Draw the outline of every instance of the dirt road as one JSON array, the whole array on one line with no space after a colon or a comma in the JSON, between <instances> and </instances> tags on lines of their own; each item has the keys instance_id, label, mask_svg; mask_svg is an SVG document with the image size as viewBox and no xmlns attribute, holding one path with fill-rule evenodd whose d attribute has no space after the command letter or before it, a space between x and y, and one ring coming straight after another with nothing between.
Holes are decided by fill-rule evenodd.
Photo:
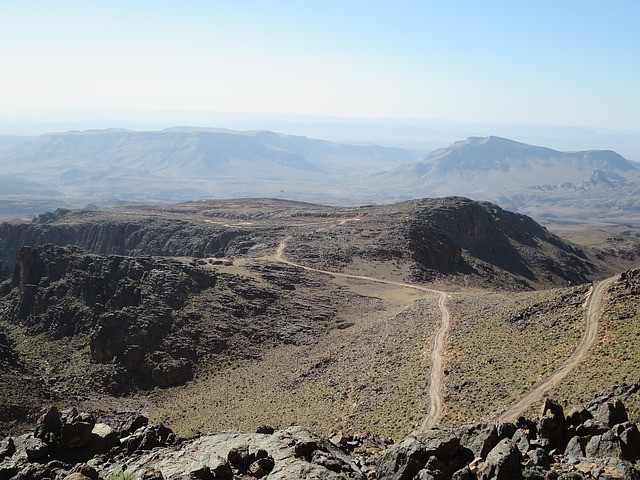
<instances>
[{"instance_id":1,"label":"dirt road","mask_svg":"<svg viewBox=\"0 0 640 480\"><path fill-rule=\"evenodd\" d=\"M597 340L600 315L604 293L617 278L617 276L598 282L591 290L587 299L585 318L586 324L584 333L574 353L552 374L538 384L504 412L492 420L496 422L505 422L514 421L539 400L551 389L558 385L567 375L583 361L588 351Z\"/></svg>"},{"instance_id":2,"label":"dirt road","mask_svg":"<svg viewBox=\"0 0 640 480\"><path fill-rule=\"evenodd\" d=\"M337 277L349 278L408 288L424 292L439 294L438 306L442 315L441 325L436 333L431 350L431 366L429 392L429 412L415 432L417 433L433 427L437 424L441 416L443 400L442 391L444 380L444 371L443 352L446 340L450 327L450 313L445 302L449 296L448 292L426 287L367 276L355 275L329 271L303 265L287 260L284 256L288 238L284 238L280 243L275 254L275 260L283 263L309 271L325 274Z\"/></svg>"}]
</instances>

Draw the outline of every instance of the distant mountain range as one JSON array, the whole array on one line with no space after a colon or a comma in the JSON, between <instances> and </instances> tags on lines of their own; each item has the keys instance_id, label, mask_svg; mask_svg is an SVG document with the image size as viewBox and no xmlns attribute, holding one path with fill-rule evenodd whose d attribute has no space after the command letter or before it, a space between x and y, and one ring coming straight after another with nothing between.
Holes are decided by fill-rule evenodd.
<instances>
[{"instance_id":1,"label":"distant mountain range","mask_svg":"<svg viewBox=\"0 0 640 480\"><path fill-rule=\"evenodd\" d=\"M352 146L264 131L239 132L217 129L173 128L158 132L137 132L125 130L104 130L41 135L0 153L0 172L54 185L72 199L82 197L104 202L115 199L149 202L165 202L212 197L265 196L284 196L290 198L315 195L315 199L347 196L347 192L330 187L328 194L324 193L330 185L338 186L333 180L344 178L356 172L360 175L419 159L420 153L402 149L377 146Z\"/></svg>"},{"instance_id":2,"label":"distant mountain range","mask_svg":"<svg viewBox=\"0 0 640 480\"><path fill-rule=\"evenodd\" d=\"M5 150L0 147L0 213L3 201L12 201L11 211L20 215L16 197L25 205L36 201L40 210L50 199L51 205L67 202L73 207L85 204L162 203L209 198L265 196L332 204L380 203L422 197L457 195L495 202L506 208L528 214L545 221L595 221L628 223L640 221L640 166L609 150L565 152L529 145L498 137L472 137L425 155L415 151L374 145L366 146L348 145L266 131L235 131L220 129L176 127L167 130L143 132L116 129L48 134L25 139L7 138ZM25 212L34 213L32 204Z\"/></svg>"},{"instance_id":3,"label":"distant mountain range","mask_svg":"<svg viewBox=\"0 0 640 480\"><path fill-rule=\"evenodd\" d=\"M391 170L372 175L364 186L365 191L375 188L379 195L398 200L427 196L462 195L477 199L493 201L506 208L528 214L547 221L588 220L623 222L637 221L640 213L640 165L627 160L615 152L606 150L593 150L573 152L561 152L547 148L529 145L498 137L472 137L431 153L423 160L405 164Z\"/></svg>"}]
</instances>

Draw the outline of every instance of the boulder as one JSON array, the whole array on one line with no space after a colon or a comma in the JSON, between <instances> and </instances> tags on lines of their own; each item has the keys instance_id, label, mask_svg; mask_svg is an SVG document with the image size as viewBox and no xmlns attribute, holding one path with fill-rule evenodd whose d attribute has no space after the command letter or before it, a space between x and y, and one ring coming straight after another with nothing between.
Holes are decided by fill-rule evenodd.
<instances>
[{"instance_id":1,"label":"boulder","mask_svg":"<svg viewBox=\"0 0 640 480\"><path fill-rule=\"evenodd\" d=\"M583 424L579 425L576 429L576 434L578 435L590 437L603 434L610 428L606 425L598 422L594 419L587 419Z\"/></svg>"},{"instance_id":2,"label":"boulder","mask_svg":"<svg viewBox=\"0 0 640 480\"><path fill-rule=\"evenodd\" d=\"M628 417L625 406L620 400L616 398L599 405L595 411L593 417L597 422L608 426L609 427L628 421Z\"/></svg>"},{"instance_id":3,"label":"boulder","mask_svg":"<svg viewBox=\"0 0 640 480\"><path fill-rule=\"evenodd\" d=\"M248 473L252 476L256 478L262 478L270 474L275 466L275 462L272 456L267 456L269 457L260 458L255 461L249 466Z\"/></svg>"},{"instance_id":4,"label":"boulder","mask_svg":"<svg viewBox=\"0 0 640 480\"><path fill-rule=\"evenodd\" d=\"M13 438L9 437L4 439L0 442L0 462L2 462L5 458L9 458L14 454L16 450L15 445Z\"/></svg>"},{"instance_id":5,"label":"boulder","mask_svg":"<svg viewBox=\"0 0 640 480\"><path fill-rule=\"evenodd\" d=\"M250 463L249 447L246 445L241 445L243 446L234 447L228 452L227 458L230 464L235 468L239 470L243 470L247 469Z\"/></svg>"},{"instance_id":6,"label":"boulder","mask_svg":"<svg viewBox=\"0 0 640 480\"><path fill-rule=\"evenodd\" d=\"M636 425L628 422L617 425L610 430L600 435L595 436L591 438L585 448L585 456L588 458L603 458L614 457L633 462L640 459L640 433Z\"/></svg>"},{"instance_id":7,"label":"boulder","mask_svg":"<svg viewBox=\"0 0 640 480\"><path fill-rule=\"evenodd\" d=\"M472 456L470 456L469 460L479 457L485 459L489 452L498 444L499 440L497 429L495 425L481 425L483 424L469 427L465 427L455 430L456 434L460 439L460 445L472 452Z\"/></svg>"},{"instance_id":8,"label":"boulder","mask_svg":"<svg viewBox=\"0 0 640 480\"><path fill-rule=\"evenodd\" d=\"M522 480L522 470L521 463L523 459L522 455L513 441L505 438L496 445L487 456L482 474L480 478L483 480Z\"/></svg>"},{"instance_id":9,"label":"boulder","mask_svg":"<svg viewBox=\"0 0 640 480\"><path fill-rule=\"evenodd\" d=\"M501 423L496 425L496 429L498 436L498 441L502 440L506 438L512 438L516 431L518 427L514 424L509 422Z\"/></svg>"},{"instance_id":10,"label":"boulder","mask_svg":"<svg viewBox=\"0 0 640 480\"><path fill-rule=\"evenodd\" d=\"M579 436L574 436L568 443L565 449L565 454L570 461L574 461L581 458L585 457L585 450L586 446L589 441L589 437Z\"/></svg>"},{"instance_id":11,"label":"boulder","mask_svg":"<svg viewBox=\"0 0 640 480\"><path fill-rule=\"evenodd\" d=\"M48 406L38 419L35 429L34 436L43 440L44 440L47 434L52 434L59 439L62 427L60 411L54 406Z\"/></svg>"},{"instance_id":12,"label":"boulder","mask_svg":"<svg viewBox=\"0 0 640 480\"><path fill-rule=\"evenodd\" d=\"M417 436L411 436L389 448L377 462L377 469L379 478L394 480L401 480L413 478L424 468L429 458L434 456L443 461L451 460L459 452L460 446L460 440L453 432L445 430L431 430Z\"/></svg>"},{"instance_id":13,"label":"boulder","mask_svg":"<svg viewBox=\"0 0 640 480\"><path fill-rule=\"evenodd\" d=\"M553 462L553 458L542 448L536 448L536 449L529 451L527 455L529 459L534 466L542 467L543 469L548 470Z\"/></svg>"},{"instance_id":14,"label":"boulder","mask_svg":"<svg viewBox=\"0 0 640 480\"><path fill-rule=\"evenodd\" d=\"M537 436L541 444L550 450L555 449L560 449L564 447L567 430L563 409L559 404L547 398L543 405L541 417L537 425Z\"/></svg>"},{"instance_id":15,"label":"boulder","mask_svg":"<svg viewBox=\"0 0 640 480\"><path fill-rule=\"evenodd\" d=\"M233 472L228 460L220 456L215 456L210 462L209 468L213 474L215 479L233 479Z\"/></svg>"},{"instance_id":16,"label":"boulder","mask_svg":"<svg viewBox=\"0 0 640 480\"><path fill-rule=\"evenodd\" d=\"M261 425L257 427L256 432L256 433L263 434L273 434L275 430L275 428L271 426L265 425Z\"/></svg>"},{"instance_id":17,"label":"boulder","mask_svg":"<svg viewBox=\"0 0 640 480\"><path fill-rule=\"evenodd\" d=\"M530 448L530 439L528 431L524 429L520 428L516 430L516 431L512 437L512 441L516 444L520 451L527 452Z\"/></svg>"},{"instance_id":18,"label":"boulder","mask_svg":"<svg viewBox=\"0 0 640 480\"><path fill-rule=\"evenodd\" d=\"M89 442L87 446L88 453L90 457L108 453L113 448L120 445L120 441L118 437L118 433L108 425L102 423L98 423L93 428Z\"/></svg>"},{"instance_id":19,"label":"boulder","mask_svg":"<svg viewBox=\"0 0 640 480\"><path fill-rule=\"evenodd\" d=\"M93 429L95 421L91 422L83 421L78 420L71 423L67 423L62 425L60 440L61 448L68 449L77 449L88 445L91 439Z\"/></svg>"},{"instance_id":20,"label":"boulder","mask_svg":"<svg viewBox=\"0 0 640 480\"><path fill-rule=\"evenodd\" d=\"M147 426L149 422L148 418L144 416L140 415L136 415L128 420L120 426L119 430L120 432L120 437L122 438L134 433L139 429Z\"/></svg>"},{"instance_id":21,"label":"boulder","mask_svg":"<svg viewBox=\"0 0 640 480\"><path fill-rule=\"evenodd\" d=\"M27 456L29 460L39 460L44 458L50 453L50 449L49 445L39 438L33 437L29 437L24 440L24 448Z\"/></svg>"},{"instance_id":22,"label":"boulder","mask_svg":"<svg viewBox=\"0 0 640 480\"><path fill-rule=\"evenodd\" d=\"M570 425L577 427L582 424L588 420L593 419L593 415L589 410L582 406L577 406L572 408L569 412L566 417L566 422Z\"/></svg>"}]
</instances>

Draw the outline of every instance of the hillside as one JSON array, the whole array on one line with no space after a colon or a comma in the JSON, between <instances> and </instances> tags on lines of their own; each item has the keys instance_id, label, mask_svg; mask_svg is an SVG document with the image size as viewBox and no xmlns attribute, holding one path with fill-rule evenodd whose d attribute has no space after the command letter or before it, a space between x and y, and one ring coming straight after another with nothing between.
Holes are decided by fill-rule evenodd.
<instances>
[{"instance_id":1,"label":"hillside","mask_svg":"<svg viewBox=\"0 0 640 480\"><path fill-rule=\"evenodd\" d=\"M565 222L577 219L592 223L600 221L604 223L629 222L639 217L640 170L636 163L628 161L613 151L593 150L574 152L563 152L496 137L471 137L445 148L432 152L423 161L405 164L389 171L373 175L365 185L369 188L378 188L380 195L401 199L425 195L462 195L498 203L505 208L534 216L549 222Z\"/></svg>"},{"instance_id":2,"label":"hillside","mask_svg":"<svg viewBox=\"0 0 640 480\"><path fill-rule=\"evenodd\" d=\"M609 225L640 221L640 166L609 150L592 150L564 152L497 137L471 137L425 155L419 152L375 145L365 146L342 144L266 131L238 131L210 128L174 127L162 131L96 130L48 134L28 139L0 152L0 170L12 183L0 180L0 215L28 217L57 207L76 208L92 203L100 206L166 204L203 198L271 197L318 203L348 206L406 200L423 197L459 195L495 203L506 209L529 215L548 224L584 223Z\"/></svg>"},{"instance_id":3,"label":"hillside","mask_svg":"<svg viewBox=\"0 0 640 480\"><path fill-rule=\"evenodd\" d=\"M497 391L485 364L464 360L463 350L480 341L470 352L474 359L493 358L505 338L513 339L521 360L503 366L502 377L522 377L518 365L529 371L520 388L526 388L570 353L579 332L586 286L570 287L607 275L607 257L567 243L527 217L503 210L492 204L454 197L353 208L339 208L270 199L191 202L161 208L61 211L40 216L32 222L0 224L0 253L7 279L0 290L0 340L6 347L2 385L21 384L20 390L2 389L4 425L32 418L40 404L54 400L64 405L79 404L115 417L140 407L182 429L251 428L252 422L299 422L327 433L337 424L346 432L369 431L399 438L422 422L438 392L429 392L435 359L447 365L446 389L465 384L464 372L486 379L475 387L476 409L496 409L513 399L511 391L497 399L480 393L486 388ZM490 330L506 338L466 335L457 347L458 332L489 332L480 326L528 311L532 304L541 315L540 320ZM451 408L470 419L483 410L469 410L451 392L444 396L444 422ZM553 359L538 369L531 348ZM484 303L495 315L481 319L474 317ZM444 313L451 311L451 325L441 334ZM444 340L433 358L437 336ZM559 341L545 343L551 332ZM470 368L452 366L459 360ZM112 396L126 394L126 402ZM625 263L617 257L616 269ZM211 398L212 387L220 396Z\"/></svg>"},{"instance_id":4,"label":"hillside","mask_svg":"<svg viewBox=\"0 0 640 480\"><path fill-rule=\"evenodd\" d=\"M105 203L118 198L156 202L167 202L205 197L272 196L284 194L290 196L327 192L330 198L345 195L340 180L344 174L364 174L419 158L416 153L396 148L346 145L264 131L241 132L218 129L200 129L183 127L154 132L138 132L115 129L40 135L0 153L0 170L7 174L53 185L67 196ZM337 189L327 191L328 184L337 183Z\"/></svg>"},{"instance_id":5,"label":"hillside","mask_svg":"<svg viewBox=\"0 0 640 480\"><path fill-rule=\"evenodd\" d=\"M274 252L282 238L294 233L297 241L288 242L291 257L313 266L358 270L362 264L365 273L380 268L382 277L405 280L429 280L446 278L455 283L501 285L506 288L528 289L543 285L562 285L582 283L596 273L595 260L580 249L563 241L527 217L506 211L495 205L456 197L427 199L382 206L339 208L274 200L252 200L191 202L170 207L133 210L115 209L103 211L60 211L42 216L32 222L0 224L0 258L8 272L17 260L17 252L21 245L35 246L50 243L61 245L73 244L99 254L185 256L255 256ZM324 223L331 229L319 229Z\"/></svg>"}]
</instances>

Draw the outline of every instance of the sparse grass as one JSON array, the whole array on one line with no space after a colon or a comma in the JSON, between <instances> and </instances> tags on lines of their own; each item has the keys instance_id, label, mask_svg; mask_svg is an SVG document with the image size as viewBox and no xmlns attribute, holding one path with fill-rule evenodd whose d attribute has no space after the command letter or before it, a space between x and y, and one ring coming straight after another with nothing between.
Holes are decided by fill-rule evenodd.
<instances>
[{"instance_id":1,"label":"sparse grass","mask_svg":"<svg viewBox=\"0 0 640 480\"><path fill-rule=\"evenodd\" d=\"M450 425L488 420L517 399L539 381L551 373L572 353L580 338L584 320L584 310L582 306L585 298L586 288L560 289L513 294L479 292L456 295L451 303L454 321L452 331L445 352L450 373L446 380L445 410L443 424Z\"/></svg>"},{"instance_id":2,"label":"sparse grass","mask_svg":"<svg viewBox=\"0 0 640 480\"><path fill-rule=\"evenodd\" d=\"M524 480L545 480L545 471L541 467L535 466L533 467L525 468L522 473Z\"/></svg>"},{"instance_id":3,"label":"sparse grass","mask_svg":"<svg viewBox=\"0 0 640 480\"><path fill-rule=\"evenodd\" d=\"M594 395L612 390L615 385L640 382L640 373L637 368L640 363L640 307L637 294L632 294L617 283L613 290L613 301L606 295L599 330L599 339L591 351L588 360L575 369L559 387L549 394L565 400L569 406L584 403L592 399ZM636 395L623 400L632 421L640 422L640 395Z\"/></svg>"},{"instance_id":4,"label":"sparse grass","mask_svg":"<svg viewBox=\"0 0 640 480\"><path fill-rule=\"evenodd\" d=\"M126 470L121 470L120 472L114 473L111 474L106 477L106 480L139 480L139 475L134 472Z\"/></svg>"},{"instance_id":5,"label":"sparse grass","mask_svg":"<svg viewBox=\"0 0 640 480\"><path fill-rule=\"evenodd\" d=\"M371 296L352 301L340 314L353 325L345 329L331 331L316 344L304 345L285 345L263 352L260 359L238 361L235 365L201 372L194 383L180 389L160 392L154 401L151 417L170 425L178 432L236 429L251 431L260 423L283 427L295 423L326 433L341 431L346 434L371 433L399 438L410 432L425 415L428 408L426 403L429 374L429 351L440 317L435 295L424 299L407 288L403 296L396 287L341 280L342 285L353 284L353 290L362 295L368 291Z\"/></svg>"}]
</instances>

